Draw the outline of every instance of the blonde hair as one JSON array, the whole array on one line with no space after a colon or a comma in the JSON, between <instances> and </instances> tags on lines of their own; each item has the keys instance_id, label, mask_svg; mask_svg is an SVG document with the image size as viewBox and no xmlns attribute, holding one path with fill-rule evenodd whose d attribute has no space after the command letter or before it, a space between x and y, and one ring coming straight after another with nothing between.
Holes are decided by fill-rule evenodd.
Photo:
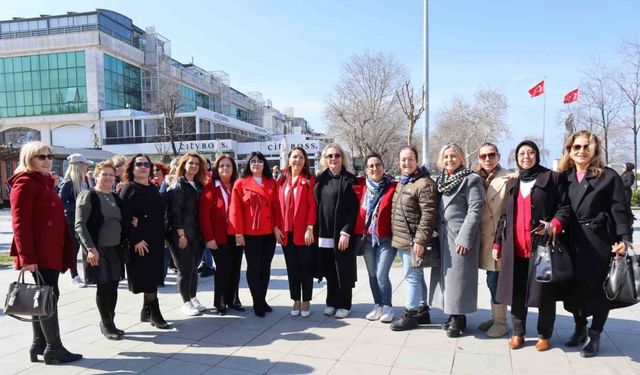
<instances>
[{"instance_id":1,"label":"blonde hair","mask_svg":"<svg viewBox=\"0 0 640 375\"><path fill-rule=\"evenodd\" d=\"M328 149L333 148L337 150L342 156L342 167L349 172L352 172L351 160L347 152L337 143L328 143L324 148L321 154L320 167L320 172L324 172L329 166L327 161L326 156Z\"/></svg>"},{"instance_id":2,"label":"blonde hair","mask_svg":"<svg viewBox=\"0 0 640 375\"><path fill-rule=\"evenodd\" d=\"M166 180L168 185L173 185L176 179L178 163L179 163L180 157L175 157L171 160L170 165L169 173L166 176Z\"/></svg>"},{"instance_id":3,"label":"blonde hair","mask_svg":"<svg viewBox=\"0 0 640 375\"><path fill-rule=\"evenodd\" d=\"M40 141L33 141L24 144L21 148L20 153L19 160L19 164L14 173L25 172L31 171L32 167L31 162L32 158L44 152L48 154L54 154L53 148L45 143Z\"/></svg>"},{"instance_id":4,"label":"blonde hair","mask_svg":"<svg viewBox=\"0 0 640 375\"><path fill-rule=\"evenodd\" d=\"M122 155L114 155L111 159L112 162L115 168L115 165L121 163L124 165L126 162L126 157Z\"/></svg>"},{"instance_id":5,"label":"blonde hair","mask_svg":"<svg viewBox=\"0 0 640 375\"><path fill-rule=\"evenodd\" d=\"M447 149L452 149L457 157L461 159L461 166L466 166L466 158L462 149L458 144L451 143L442 147L439 153L439 157L437 163L438 168L445 169L444 160L444 155Z\"/></svg>"},{"instance_id":6,"label":"blonde hair","mask_svg":"<svg viewBox=\"0 0 640 375\"><path fill-rule=\"evenodd\" d=\"M194 181L204 186L207 182L208 177L206 171L206 161L199 153L195 152L186 152L180 159L177 166L176 173L176 178L183 177L186 172L185 166L190 158L197 158L199 161L199 168L197 173L194 177Z\"/></svg>"},{"instance_id":7,"label":"blonde hair","mask_svg":"<svg viewBox=\"0 0 640 375\"><path fill-rule=\"evenodd\" d=\"M85 181L84 164L82 163L70 163L65 173L64 178L69 179L72 183L74 191L74 196L78 196L83 189L83 185Z\"/></svg>"},{"instance_id":8,"label":"blonde hair","mask_svg":"<svg viewBox=\"0 0 640 375\"><path fill-rule=\"evenodd\" d=\"M561 173L574 167L575 163L570 155L572 146L576 138L584 137L589 140L589 148L592 156L587 169L595 176L599 176L602 172L604 168L604 164L602 160L602 153L601 144L599 138L589 130L581 130L570 135L565 141L563 154L558 167Z\"/></svg>"}]
</instances>

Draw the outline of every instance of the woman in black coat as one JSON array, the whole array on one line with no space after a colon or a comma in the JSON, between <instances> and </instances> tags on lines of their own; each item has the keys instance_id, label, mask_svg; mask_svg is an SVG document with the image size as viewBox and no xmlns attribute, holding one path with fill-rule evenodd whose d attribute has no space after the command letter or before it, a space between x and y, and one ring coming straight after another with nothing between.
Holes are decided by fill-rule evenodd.
<instances>
[{"instance_id":1,"label":"woman in black coat","mask_svg":"<svg viewBox=\"0 0 640 375\"><path fill-rule=\"evenodd\" d=\"M623 183L626 201L629 207L631 207L632 190L635 186L636 178L634 170L636 166L632 163L624 163L624 170L621 176Z\"/></svg>"},{"instance_id":2,"label":"woman in black coat","mask_svg":"<svg viewBox=\"0 0 640 375\"><path fill-rule=\"evenodd\" d=\"M550 339L552 335L556 312L555 308L558 297L557 285L549 283L540 283L535 280L535 254L536 248L544 238L544 233L549 235L555 232L560 232L570 217L570 211L564 190L565 185L561 175L540 165L540 155L537 145L530 141L523 141L516 148L515 152L519 175L517 179L511 179L507 182L502 214L496 230L493 251L494 259L501 260L501 269L496 298L500 303L510 305L513 325L513 336L509 342L510 349L518 349L523 346L526 328L527 307L539 307L539 312L537 328L539 337L536 346L537 351L544 351L550 349Z\"/></svg>"},{"instance_id":3,"label":"woman in black coat","mask_svg":"<svg viewBox=\"0 0 640 375\"><path fill-rule=\"evenodd\" d=\"M161 314L157 297L157 287L163 279L164 253L164 202L156 186L150 182L150 175L152 171L153 164L148 156L143 154L138 154L127 162L123 176L123 186L119 194L121 199L126 207L124 222L127 227L130 248L129 253L129 262L126 264L129 290L135 294L144 293L144 298L140 321L150 321L152 325L161 329L169 329L169 326Z\"/></svg>"},{"instance_id":4,"label":"woman in black coat","mask_svg":"<svg viewBox=\"0 0 640 375\"><path fill-rule=\"evenodd\" d=\"M346 170L349 159L339 145L334 143L326 146L322 153L321 165L323 169L317 180L314 190L314 195L317 203L318 217L319 276L327 278L327 293L325 315L333 315L337 318L344 318L349 315L352 305L352 290L357 280L356 257L351 237L356 221L358 209L358 201L353 189L354 175Z\"/></svg>"},{"instance_id":5,"label":"woman in black coat","mask_svg":"<svg viewBox=\"0 0 640 375\"><path fill-rule=\"evenodd\" d=\"M204 185L207 181L206 168L206 161L196 152L188 152L179 159L176 175L177 181L168 189L169 203L168 214L169 224L168 235L171 246L171 253L175 264L178 269L177 280L178 289L183 300L182 312L186 315L193 316L198 315L206 309L196 297L198 278L197 268L202 258L204 247L199 220L199 197Z\"/></svg>"},{"instance_id":6,"label":"woman in black coat","mask_svg":"<svg viewBox=\"0 0 640 375\"><path fill-rule=\"evenodd\" d=\"M570 136L565 143L564 155L560 162L560 169L565 174L568 184L568 195L574 216L569 229L570 241L576 252L574 264L575 286L571 289L574 293L565 300L565 307L574 314L575 331L565 345L570 347L577 346L586 341L581 351L582 357L592 357L598 354L601 333L608 316L610 309L627 306L621 303L609 301L604 295L603 284L608 272L610 260L614 253L623 254L630 245L632 238L632 216L626 201L622 180L614 170L604 166L601 157L600 139L589 131L579 131ZM591 327L586 329L588 316L593 316Z\"/></svg>"}]
</instances>

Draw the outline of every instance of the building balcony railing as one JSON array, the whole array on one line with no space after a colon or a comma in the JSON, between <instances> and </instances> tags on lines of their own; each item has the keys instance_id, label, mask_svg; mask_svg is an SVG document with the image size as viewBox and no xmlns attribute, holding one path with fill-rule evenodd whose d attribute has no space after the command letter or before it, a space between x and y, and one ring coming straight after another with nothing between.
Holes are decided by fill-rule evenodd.
<instances>
[{"instance_id":1,"label":"building balcony railing","mask_svg":"<svg viewBox=\"0 0 640 375\"><path fill-rule=\"evenodd\" d=\"M205 133L197 134L193 133L189 134L179 134L175 137L177 141L202 141L222 139L230 139L240 142L244 142L267 141L266 137L255 135L253 136L240 134L229 132L222 132L220 133ZM103 145L109 145L135 144L146 143L152 143L169 142L169 135L155 135L153 136L139 136L117 137L107 137L103 139Z\"/></svg>"}]
</instances>

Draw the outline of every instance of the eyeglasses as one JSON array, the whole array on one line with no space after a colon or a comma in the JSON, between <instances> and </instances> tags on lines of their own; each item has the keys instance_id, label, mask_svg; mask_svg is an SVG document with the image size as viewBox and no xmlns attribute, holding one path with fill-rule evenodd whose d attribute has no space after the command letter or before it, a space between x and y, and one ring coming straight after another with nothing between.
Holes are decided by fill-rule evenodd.
<instances>
[{"instance_id":1,"label":"eyeglasses","mask_svg":"<svg viewBox=\"0 0 640 375\"><path fill-rule=\"evenodd\" d=\"M54 155L52 154L40 154L42 155L37 155L33 157L36 158L41 161L44 161L45 159L52 160L54 159Z\"/></svg>"},{"instance_id":2,"label":"eyeglasses","mask_svg":"<svg viewBox=\"0 0 640 375\"><path fill-rule=\"evenodd\" d=\"M342 157L342 155L338 153L334 154L327 154L325 157L328 159L338 159Z\"/></svg>"},{"instance_id":3,"label":"eyeglasses","mask_svg":"<svg viewBox=\"0 0 640 375\"><path fill-rule=\"evenodd\" d=\"M478 156L480 160L493 159L496 157L497 153L495 152L492 152L484 154L479 154L479 156Z\"/></svg>"},{"instance_id":4,"label":"eyeglasses","mask_svg":"<svg viewBox=\"0 0 640 375\"><path fill-rule=\"evenodd\" d=\"M371 164L367 165L367 168L370 169L374 169L382 167L382 163L374 163L376 164Z\"/></svg>"},{"instance_id":5,"label":"eyeglasses","mask_svg":"<svg viewBox=\"0 0 640 375\"><path fill-rule=\"evenodd\" d=\"M151 163L147 162L135 162L135 167L141 168L149 168L151 165Z\"/></svg>"},{"instance_id":6,"label":"eyeglasses","mask_svg":"<svg viewBox=\"0 0 640 375\"><path fill-rule=\"evenodd\" d=\"M588 144L581 145L579 144L574 144L571 146L571 150L575 152L582 150L587 151L589 151L590 145Z\"/></svg>"},{"instance_id":7,"label":"eyeglasses","mask_svg":"<svg viewBox=\"0 0 640 375\"><path fill-rule=\"evenodd\" d=\"M123 162L122 164L116 164L115 167L118 168L124 167L124 166Z\"/></svg>"},{"instance_id":8,"label":"eyeglasses","mask_svg":"<svg viewBox=\"0 0 640 375\"><path fill-rule=\"evenodd\" d=\"M264 161L262 160L257 159L257 161L255 158L254 160L250 160L249 164L264 164Z\"/></svg>"}]
</instances>

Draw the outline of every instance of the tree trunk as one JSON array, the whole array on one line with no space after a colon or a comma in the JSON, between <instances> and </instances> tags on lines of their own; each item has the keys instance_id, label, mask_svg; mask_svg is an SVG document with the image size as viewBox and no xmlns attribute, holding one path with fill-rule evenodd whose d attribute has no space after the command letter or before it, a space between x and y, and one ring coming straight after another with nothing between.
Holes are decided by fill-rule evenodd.
<instances>
[{"instance_id":1,"label":"tree trunk","mask_svg":"<svg viewBox=\"0 0 640 375\"><path fill-rule=\"evenodd\" d=\"M632 114L634 138L634 165L637 172L638 164L638 156L637 158L638 152L638 129L639 131L637 124L637 105L634 105L633 108L633 114ZM637 180L634 184L633 189L637 191Z\"/></svg>"}]
</instances>

